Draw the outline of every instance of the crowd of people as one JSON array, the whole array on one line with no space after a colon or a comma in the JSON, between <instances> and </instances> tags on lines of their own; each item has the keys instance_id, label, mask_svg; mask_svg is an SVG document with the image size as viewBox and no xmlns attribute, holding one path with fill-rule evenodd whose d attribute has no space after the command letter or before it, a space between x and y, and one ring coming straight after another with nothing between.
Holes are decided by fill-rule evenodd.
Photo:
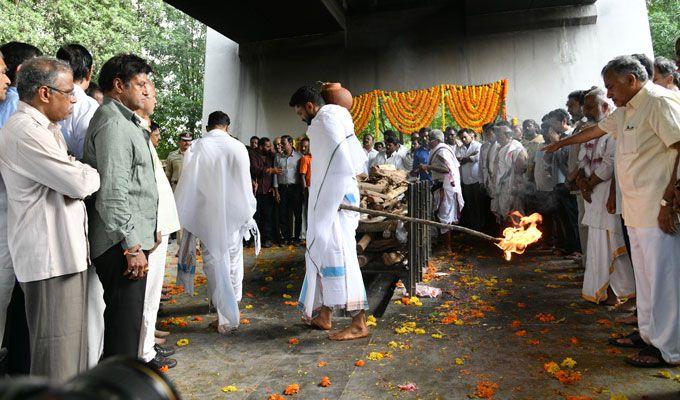
<instances>
[{"instance_id":1,"label":"crowd of people","mask_svg":"<svg viewBox=\"0 0 680 400\"><path fill-rule=\"evenodd\" d=\"M230 135L231 119L222 110L210 113L204 136L196 141L189 132L177 136L178 147L163 164L156 151L163 129L151 119L157 103L152 68L144 59L132 54L118 54L103 64L94 86L92 56L81 44L66 44L51 58L29 43L11 42L0 47L0 224L8 228L0 230L0 335L4 335L15 372L28 372L60 380L71 378L104 358L119 355L140 359L155 369L175 367L174 349L163 344L167 332L156 330L156 319L162 297L166 255L171 235L179 239L177 282L192 294L198 247L203 258L210 302L217 308L216 329L222 334L239 327L242 290L244 241L255 248L306 243L306 272L298 306L308 324L330 331L335 310L351 316L351 325L330 335L332 340L348 340L368 336L364 315L369 306L355 250L359 213L338 209L341 204L359 206L358 178L385 164L407 172L411 179L431 182L436 220L496 234L517 215L538 212L543 216L544 246L558 254L580 261L585 268L582 296L586 301L636 311L627 321L639 327L629 336L611 341L617 346L642 348L627 362L644 367L680 363L680 235L680 185L678 167L680 144L680 99L677 68L671 60L635 55L614 58L602 70L604 89L595 86L567 94L566 108L549 111L540 121L499 121L483 125L480 134L470 129L424 129L410 134L410 148L403 141L403 135L387 129L380 143L369 133L357 139L348 109L324 102L318 88L303 86L293 94L289 105L308 127L305 137L252 137L246 146Z\"/></svg>"}]
</instances>

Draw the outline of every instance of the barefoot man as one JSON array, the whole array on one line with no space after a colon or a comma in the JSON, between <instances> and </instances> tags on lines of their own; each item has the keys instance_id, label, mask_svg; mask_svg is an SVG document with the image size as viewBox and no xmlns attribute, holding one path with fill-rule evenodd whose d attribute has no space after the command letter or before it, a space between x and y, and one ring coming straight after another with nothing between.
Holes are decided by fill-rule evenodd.
<instances>
[{"instance_id":1,"label":"barefoot man","mask_svg":"<svg viewBox=\"0 0 680 400\"><path fill-rule=\"evenodd\" d=\"M359 193L356 175L364 172L366 156L355 136L352 119L347 109L333 104L326 105L317 89L306 86L300 88L293 94L289 105L294 108L298 116L310 126L307 131L313 156L311 168L313 172L309 191L306 263L306 273L298 304L303 314L303 319L319 329L331 330L331 316L334 310L341 311L352 317L351 326L330 335L331 340L348 340L366 337L368 333L365 321L365 311L368 307L367 298L356 252L355 232L359 219L359 213L337 209L342 204L359 205Z\"/></svg>"}]
</instances>

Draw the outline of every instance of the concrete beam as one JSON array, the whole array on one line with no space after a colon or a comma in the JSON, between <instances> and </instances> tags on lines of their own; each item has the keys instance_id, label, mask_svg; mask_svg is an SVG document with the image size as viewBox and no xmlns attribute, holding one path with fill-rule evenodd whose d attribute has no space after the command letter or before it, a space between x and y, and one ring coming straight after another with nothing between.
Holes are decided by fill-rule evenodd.
<instances>
[{"instance_id":1,"label":"concrete beam","mask_svg":"<svg viewBox=\"0 0 680 400\"><path fill-rule=\"evenodd\" d=\"M325 6L328 11L335 19L342 28L344 30L346 30L346 24L345 11L341 4L339 4L338 0L320 0L323 5Z\"/></svg>"},{"instance_id":2,"label":"concrete beam","mask_svg":"<svg viewBox=\"0 0 680 400\"><path fill-rule=\"evenodd\" d=\"M597 8L595 4L588 5L541 8L524 10L466 16L465 21L466 35L480 35L560 27L567 26L575 26L595 24L598 16Z\"/></svg>"},{"instance_id":3,"label":"concrete beam","mask_svg":"<svg viewBox=\"0 0 680 400\"><path fill-rule=\"evenodd\" d=\"M298 49L321 47L332 47L339 46L341 49L345 42L345 32L336 32L334 33L327 33L302 36L258 42L241 44L239 47L239 57L246 57L255 55L285 53L291 50Z\"/></svg>"}]
</instances>

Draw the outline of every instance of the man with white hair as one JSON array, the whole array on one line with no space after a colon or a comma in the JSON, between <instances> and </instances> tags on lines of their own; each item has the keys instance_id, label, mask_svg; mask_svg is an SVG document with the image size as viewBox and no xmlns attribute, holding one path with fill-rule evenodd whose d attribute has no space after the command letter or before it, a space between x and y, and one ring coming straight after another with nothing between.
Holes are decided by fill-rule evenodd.
<instances>
[{"instance_id":1,"label":"man with white hair","mask_svg":"<svg viewBox=\"0 0 680 400\"><path fill-rule=\"evenodd\" d=\"M509 212L516 211L524 212L523 206L519 193L524 183L524 175L527 165L527 152L519 141L513 138L513 133L512 129L504 125L494 126L494 132L497 141L500 147L497 159L497 168L495 176L495 190L498 200L498 217L501 221L507 219Z\"/></svg>"},{"instance_id":2,"label":"man with white hair","mask_svg":"<svg viewBox=\"0 0 680 400\"><path fill-rule=\"evenodd\" d=\"M433 189L434 205L437 212L437 216L440 222L447 224L457 224L460 219L462 210L464 206L460 176L459 163L451 147L445 141L444 133L441 130L435 129L428 132L430 155L428 164L421 164L420 169L423 172L431 172L433 181Z\"/></svg>"},{"instance_id":3,"label":"man with white hair","mask_svg":"<svg viewBox=\"0 0 680 400\"><path fill-rule=\"evenodd\" d=\"M620 215L607 212L606 206L614 171L614 155L616 143L610 133L581 145L579 168L576 181L584 200L584 216L581 222L588 227L587 255L582 293L584 299L595 303L606 302L611 305L627 301L635 296L635 280L631 262L625 244ZM607 117L611 111L604 92L600 89L594 89L585 95L583 109L584 115L589 121L596 123Z\"/></svg>"},{"instance_id":4,"label":"man with white hair","mask_svg":"<svg viewBox=\"0 0 680 400\"><path fill-rule=\"evenodd\" d=\"M100 180L96 170L70 157L58 123L69 115L75 102L73 77L69 65L56 59L40 57L26 61L18 75L17 88L20 102L16 112L10 117L0 133L0 168L8 193L8 242L16 276L25 295L25 306L28 325L31 356L31 374L63 381L87 369L87 270L89 263L86 208L83 199L99 190Z\"/></svg>"},{"instance_id":5,"label":"man with white hair","mask_svg":"<svg viewBox=\"0 0 680 400\"><path fill-rule=\"evenodd\" d=\"M547 146L545 151L554 151L566 145L585 142L609 133L616 139L616 178L621 190L623 216L630 237L632 258L636 283L639 333L616 341L618 345L629 347L644 346L639 353L625 359L628 363L641 367L657 367L665 363L680 364L680 303L676 300L680 295L680 236L678 232L677 214L672 207L675 195L673 188L677 178L678 152L680 148L680 97L675 93L652 83L640 62L630 56L620 56L610 61L601 71L608 95L618 108L596 126L586 129L579 134Z\"/></svg>"}]
</instances>

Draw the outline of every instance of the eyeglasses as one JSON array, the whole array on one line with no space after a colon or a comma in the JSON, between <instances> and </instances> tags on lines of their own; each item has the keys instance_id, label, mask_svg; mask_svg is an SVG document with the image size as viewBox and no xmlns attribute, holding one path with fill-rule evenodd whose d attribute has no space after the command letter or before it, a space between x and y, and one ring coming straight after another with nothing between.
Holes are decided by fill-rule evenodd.
<instances>
[{"instance_id":1,"label":"eyeglasses","mask_svg":"<svg viewBox=\"0 0 680 400\"><path fill-rule=\"evenodd\" d=\"M73 89L69 91L65 91L51 86L45 85L48 89L58 92L67 97L75 97L75 93Z\"/></svg>"}]
</instances>

